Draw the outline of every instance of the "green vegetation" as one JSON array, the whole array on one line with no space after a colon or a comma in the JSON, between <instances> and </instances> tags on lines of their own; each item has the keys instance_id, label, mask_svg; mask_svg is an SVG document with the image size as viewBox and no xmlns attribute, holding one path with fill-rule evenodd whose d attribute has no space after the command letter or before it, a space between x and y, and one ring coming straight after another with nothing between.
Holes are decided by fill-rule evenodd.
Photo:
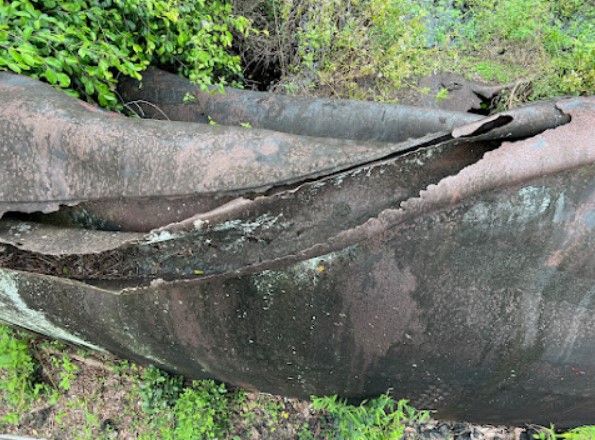
<instances>
[{"instance_id":1,"label":"green vegetation","mask_svg":"<svg viewBox=\"0 0 595 440\"><path fill-rule=\"evenodd\" d=\"M247 39L243 41L249 64L254 60L269 57L264 63L278 63L283 77L281 87L289 94L318 92L331 96L362 98L389 99L384 94L392 88L399 88L412 84L408 79L432 71L435 49L426 50L424 19L426 11L407 0L337 0L321 2L314 0L264 0L259 3L257 16L245 9L239 10L264 27L269 39L261 38L254 40Z\"/></svg>"},{"instance_id":2,"label":"green vegetation","mask_svg":"<svg viewBox=\"0 0 595 440\"><path fill-rule=\"evenodd\" d=\"M364 402L358 406L349 405L335 396L318 398L313 399L313 408L324 411L329 415L332 421L332 427L331 432L334 438L346 439L391 440L402 439L407 425L413 423L427 421L430 417L428 411L417 411L408 405L406 400L395 401L387 393L375 399Z\"/></svg>"},{"instance_id":3,"label":"green vegetation","mask_svg":"<svg viewBox=\"0 0 595 440\"><path fill-rule=\"evenodd\" d=\"M427 412L417 412L403 401L395 402L388 394L353 407L333 397L315 398L310 410L306 405L299 411L286 400L239 390L228 390L226 386L210 380L186 381L180 376L173 376L154 367L140 368L126 361L100 364L102 371L94 371L91 379L80 376L88 362L96 366L97 361L89 361L89 355L55 341L47 341L0 325L0 414L5 414L0 421L0 431L20 428L34 424L38 408L48 407L52 409L48 426L54 426L54 433L70 438L92 439L109 437L110 426L127 426L128 433L139 439L244 439L257 428L270 435L283 430L285 438L315 439L320 438L354 439L359 438L398 438L408 424L425 419ZM114 397L100 394L106 387L123 402L106 425L101 402ZM304 423L304 407L313 415Z\"/></svg>"},{"instance_id":4,"label":"green vegetation","mask_svg":"<svg viewBox=\"0 0 595 440\"><path fill-rule=\"evenodd\" d=\"M461 35L461 42L454 46L468 57L462 62L487 79L510 80L521 78L531 80L534 86L532 99L568 94L595 94L595 10L588 1L570 0L551 1L547 0L472 0L467 2L468 10L457 28L453 26L449 31ZM513 77L503 78L502 72L510 72Z\"/></svg>"},{"instance_id":5,"label":"green vegetation","mask_svg":"<svg viewBox=\"0 0 595 440\"><path fill-rule=\"evenodd\" d=\"M120 75L141 79L141 72L151 65L157 65L178 72L203 85L212 84L223 85L229 81L239 87L242 72L239 57L229 52L232 42L232 31L245 34L250 29L247 19L232 15L230 4L219 1L191 0L0 0L0 70L8 70L41 79L66 92L109 108L122 108L114 91Z\"/></svg>"},{"instance_id":6,"label":"green vegetation","mask_svg":"<svg viewBox=\"0 0 595 440\"><path fill-rule=\"evenodd\" d=\"M437 70L454 71L470 78L505 83L521 80L532 87L519 98L532 100L560 95L595 94L595 8L587 0L335 0L321 3L314 0L260 0L258 8L238 7L239 11L266 28L270 39L243 40L246 63L278 64L282 74L281 89L292 93L386 100L399 99L403 87L413 87L419 77Z\"/></svg>"},{"instance_id":7,"label":"green vegetation","mask_svg":"<svg viewBox=\"0 0 595 440\"><path fill-rule=\"evenodd\" d=\"M231 49L239 49L246 65L253 69L277 70L282 77L276 88L291 94L360 98L390 101L401 99L407 88L413 88L421 76L440 70L454 71L475 79L500 82L520 81L532 85L515 90L517 101L532 100L560 95L595 94L595 9L588 0L337 0L321 2L314 0L256 0L235 2L235 15L230 4L222 0L0 0L0 70L9 70L41 79L71 94L113 109L122 109L114 89L121 76L139 78L149 64L178 72L203 85L242 85L243 71L239 58Z\"/></svg>"},{"instance_id":8,"label":"green vegetation","mask_svg":"<svg viewBox=\"0 0 595 440\"><path fill-rule=\"evenodd\" d=\"M406 429L429 421L429 412L414 410L405 400L395 401L388 393L354 406L333 396L313 397L312 404L238 390L232 390L211 380L188 381L153 367L141 368L131 363L107 358L101 362L92 358L91 354L55 341L49 341L0 325L0 415L0 431L37 435L40 428L36 418L41 407L51 409L40 436L88 439L108 439L114 431L139 439L240 439L253 437L255 432L273 438L366 440L409 438ZM560 433L549 427L539 428L534 437L541 440L595 440L595 426L587 426ZM118 402L114 408L106 410L110 400ZM86 378L84 369L91 369Z\"/></svg>"},{"instance_id":9,"label":"green vegetation","mask_svg":"<svg viewBox=\"0 0 595 440\"><path fill-rule=\"evenodd\" d=\"M29 344L29 336L24 333L14 331L4 326L0 326L0 371L2 372L0 386L0 402L9 409L0 419L0 427L4 424L17 424L19 420L19 415L30 407L44 389L44 385L36 382L35 378L36 366L30 353Z\"/></svg>"},{"instance_id":10,"label":"green vegetation","mask_svg":"<svg viewBox=\"0 0 595 440\"><path fill-rule=\"evenodd\" d=\"M157 431L160 439L210 439L223 438L230 429L231 402L224 384L217 385L213 380L194 381L188 386L184 388L184 379L180 376L172 376L154 367L147 367L142 373L138 382L143 407L148 418L148 423L151 427L148 433L139 438L154 439Z\"/></svg>"},{"instance_id":11,"label":"green vegetation","mask_svg":"<svg viewBox=\"0 0 595 440\"><path fill-rule=\"evenodd\" d=\"M591 440L595 439L595 426L588 426L580 427L570 430L566 432L558 433L555 430L553 426L548 427L543 427L538 429L538 433L533 436L536 440Z\"/></svg>"}]
</instances>

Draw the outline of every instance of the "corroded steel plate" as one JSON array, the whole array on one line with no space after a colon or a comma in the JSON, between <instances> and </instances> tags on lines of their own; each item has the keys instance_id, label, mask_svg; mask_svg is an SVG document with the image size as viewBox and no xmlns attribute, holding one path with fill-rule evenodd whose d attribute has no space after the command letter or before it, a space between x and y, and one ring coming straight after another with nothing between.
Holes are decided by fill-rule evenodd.
<instances>
[{"instance_id":1,"label":"corroded steel plate","mask_svg":"<svg viewBox=\"0 0 595 440\"><path fill-rule=\"evenodd\" d=\"M552 422L562 426L595 422L595 123L595 99L579 98L527 108L404 144L335 143L312 139L318 149L325 144L324 164L306 155L298 168L288 169L284 157L274 160L279 174L255 173L260 181L227 191L224 178L212 178L231 199L150 231L109 231L38 221L44 218L7 214L0 222L0 318L15 325L162 367L192 377L212 377L237 385L293 396L333 393L361 399L393 388L397 396L410 398L415 406L439 410L437 416L495 423ZM218 195L218 190L203 191L204 173L217 177L216 169L196 171L196 187L175 193L176 184L188 184L173 171L154 194L150 185L128 186L119 181L93 189L104 174L86 168L87 186L77 184L69 205L150 197L148 204L163 197ZM0 180L4 204L43 203L49 211L59 208L62 198L52 198L51 184L44 193L24 173L32 159L20 168L19 149L40 150L44 159L60 144L79 152L68 137L54 143L29 142L15 134L0 141L0 155L19 158L2 164L4 175L20 176L33 198L9 197L15 181ZM128 121L102 113L93 113L91 125L114 128L107 119L117 120L125 137L127 124L150 127L155 145L169 144L155 121ZM15 124L34 130L35 117L1 108L0 128ZM171 146L140 180L158 175L177 154ZM356 148L360 155L336 160L332 148ZM192 124L162 122L165 129L190 133ZM304 151L315 152L304 138L283 135L287 143L303 142ZM271 162L255 160L249 165L259 170ZM257 131L247 138L281 134ZM197 134L198 149L211 147ZM111 148L109 143L97 143L88 149ZM50 117L33 108L39 120ZM208 168L205 157L195 163Z\"/></svg>"}]
</instances>

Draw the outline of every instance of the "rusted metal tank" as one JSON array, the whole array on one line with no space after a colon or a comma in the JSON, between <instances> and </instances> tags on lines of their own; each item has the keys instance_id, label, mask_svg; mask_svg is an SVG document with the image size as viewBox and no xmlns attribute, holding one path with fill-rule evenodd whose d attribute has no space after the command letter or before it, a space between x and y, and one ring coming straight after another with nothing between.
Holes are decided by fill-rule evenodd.
<instances>
[{"instance_id":1,"label":"rusted metal tank","mask_svg":"<svg viewBox=\"0 0 595 440\"><path fill-rule=\"evenodd\" d=\"M359 399L392 389L418 407L436 409L438 417L497 423L554 422L563 427L595 421L595 98L576 98L537 104L437 132L386 142L313 137L265 130L170 121L132 120L87 106L30 79L0 73L0 319L28 329L195 377L213 377L235 385L294 396L334 393ZM143 81L143 88L165 87Z\"/></svg>"}]
</instances>

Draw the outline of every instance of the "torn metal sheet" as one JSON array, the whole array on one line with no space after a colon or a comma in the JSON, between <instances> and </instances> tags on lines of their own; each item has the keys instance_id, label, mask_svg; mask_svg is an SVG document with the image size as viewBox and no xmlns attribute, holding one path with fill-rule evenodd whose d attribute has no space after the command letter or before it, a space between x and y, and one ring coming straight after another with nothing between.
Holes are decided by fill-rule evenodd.
<instances>
[{"instance_id":1,"label":"torn metal sheet","mask_svg":"<svg viewBox=\"0 0 595 440\"><path fill-rule=\"evenodd\" d=\"M10 323L194 377L212 377L236 385L293 396L332 394L357 398L368 397L393 388L396 396L409 398L416 407L438 410L437 416L493 423L555 423L560 426L595 423L595 290L595 98L578 98L530 107L417 141L387 146L380 155L366 151L340 166L281 184L272 176L260 192L233 194L204 210L149 232L108 231L44 222L47 217L10 215L0 220L0 319ZM122 200L147 197L148 204L173 196L151 191L120 195ZM168 175L172 189L183 176ZM531 121L535 121L528 136L518 139ZM110 201L93 197L98 204Z\"/></svg>"}]
</instances>

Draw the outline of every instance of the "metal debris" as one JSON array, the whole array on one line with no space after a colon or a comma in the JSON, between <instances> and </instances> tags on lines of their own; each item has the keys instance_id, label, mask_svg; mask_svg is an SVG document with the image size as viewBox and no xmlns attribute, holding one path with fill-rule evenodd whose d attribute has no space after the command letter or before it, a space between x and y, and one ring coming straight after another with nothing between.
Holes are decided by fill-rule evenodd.
<instances>
[{"instance_id":1,"label":"metal debris","mask_svg":"<svg viewBox=\"0 0 595 440\"><path fill-rule=\"evenodd\" d=\"M213 377L234 384L292 396L334 393L347 397L366 397L393 388L396 396L409 398L416 407L436 409L438 416L493 423L555 423L559 426L595 423L595 320L595 254L595 98L578 98L534 105L445 132L392 143L312 138L269 131L158 121L135 121L103 112L95 112L32 81L0 73L0 170L0 207L5 215L0 222L0 319L70 341L96 346L124 357L143 360L191 377ZM89 210L83 222L24 212L63 210L74 204ZM114 202L125 215L101 219L102 211ZM169 208L177 214L138 222L131 221Z\"/></svg>"}]
</instances>

